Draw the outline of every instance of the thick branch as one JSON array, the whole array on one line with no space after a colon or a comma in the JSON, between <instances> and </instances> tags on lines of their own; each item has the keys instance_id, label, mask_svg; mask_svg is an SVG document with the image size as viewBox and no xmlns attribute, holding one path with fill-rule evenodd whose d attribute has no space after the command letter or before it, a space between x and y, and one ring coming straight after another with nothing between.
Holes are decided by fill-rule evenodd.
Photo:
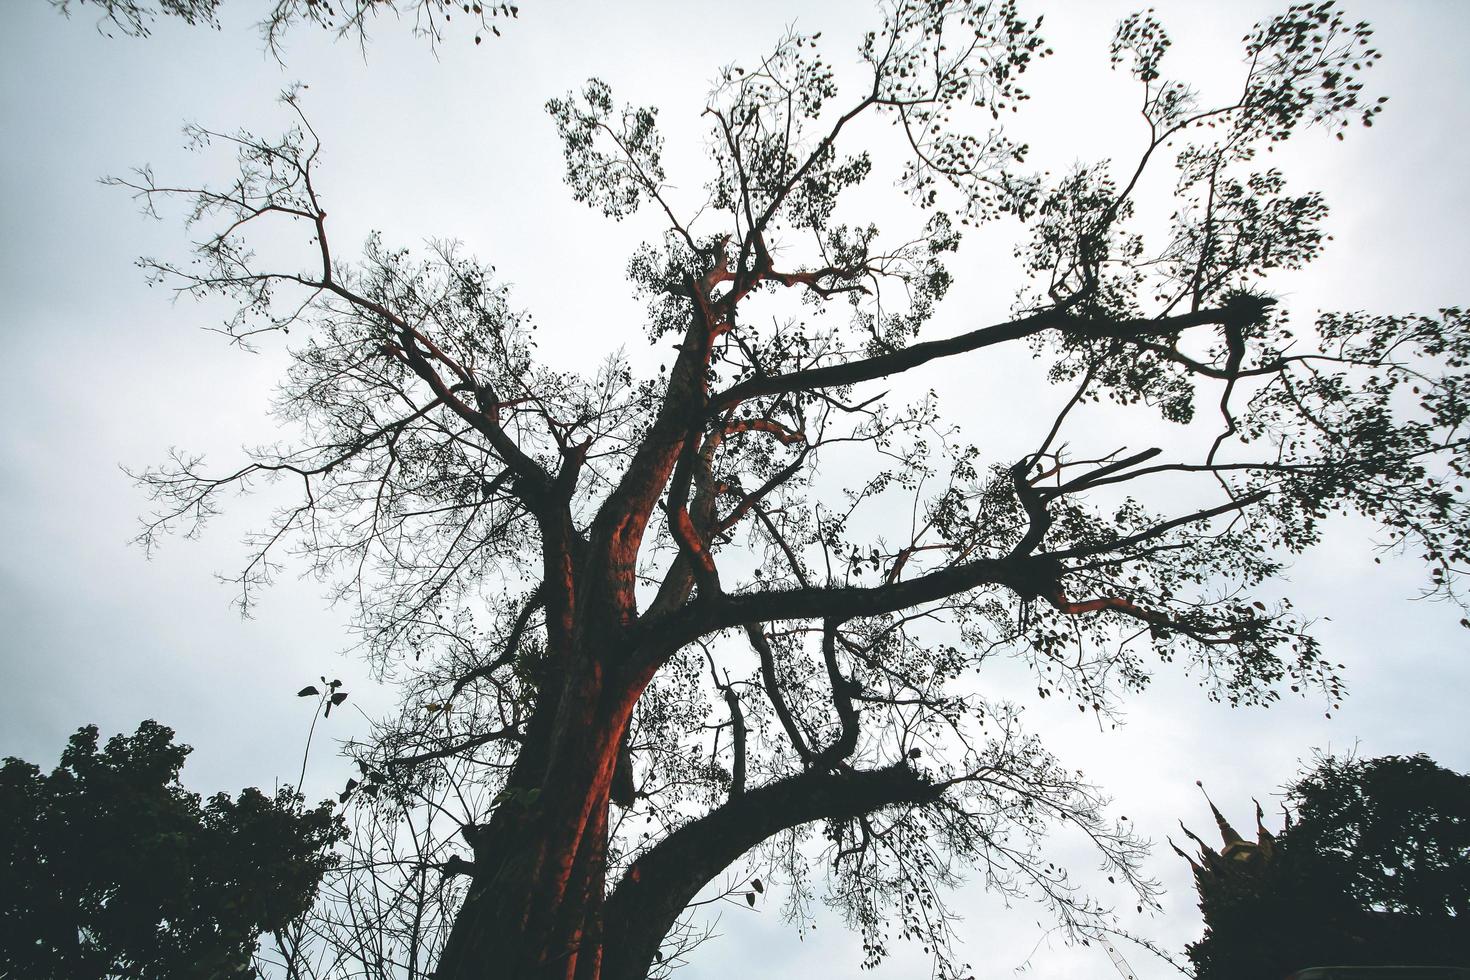
<instances>
[{"instance_id":1,"label":"thick branch","mask_svg":"<svg viewBox=\"0 0 1470 980\"><path fill-rule=\"evenodd\" d=\"M856 685L842 675L836 656L836 639L838 624L830 619L823 624L822 651L834 702L842 729L837 739L819 753L817 760L818 765L830 766L848 758L855 751L860 730L860 715L853 702L853 695Z\"/></svg>"},{"instance_id":2,"label":"thick branch","mask_svg":"<svg viewBox=\"0 0 1470 980\"><path fill-rule=\"evenodd\" d=\"M745 628L749 640L759 657L762 683L776 715L803 764L809 764L813 755L787 704L776 677L773 651L759 623L750 623Z\"/></svg>"},{"instance_id":3,"label":"thick branch","mask_svg":"<svg viewBox=\"0 0 1470 980\"><path fill-rule=\"evenodd\" d=\"M1010 322L988 326L955 337L920 343L883 355L777 375L752 378L710 398L710 412L723 412L749 399L799 390L806 391L843 386L898 374L942 357L952 356L1027 337L1048 329L1063 329L1082 336L1129 338L1139 336L1167 336L1192 327L1229 322L1238 316L1238 311L1223 309L1201 310L1176 316L1115 321L1086 320L1057 308Z\"/></svg>"},{"instance_id":4,"label":"thick branch","mask_svg":"<svg viewBox=\"0 0 1470 980\"><path fill-rule=\"evenodd\" d=\"M653 508L696 429L694 422L703 417L707 404L706 370L716 327L701 315L695 315L685 333L659 412L636 450L626 472L599 509L589 533L591 553L600 566L598 591L594 598L595 615L610 613L615 622L630 624L636 615L633 590L637 554ZM674 508L682 507L685 501L670 499Z\"/></svg>"},{"instance_id":5,"label":"thick branch","mask_svg":"<svg viewBox=\"0 0 1470 980\"><path fill-rule=\"evenodd\" d=\"M609 899L605 911L606 935L618 938L606 948L602 980L642 980L660 944L681 913L705 885L748 850L781 831L820 819L844 820L888 806L925 804L936 800L942 791L902 761L880 770L831 772L813 769L745 792L707 815L677 830L634 863Z\"/></svg>"},{"instance_id":6,"label":"thick branch","mask_svg":"<svg viewBox=\"0 0 1470 980\"><path fill-rule=\"evenodd\" d=\"M832 619L843 620L885 614L951 596L985 585L1006 585L1025 595L1036 595L1038 575L1049 581L1055 578L1054 563L1033 558L1018 557L1003 559L980 559L932 572L915 578L874 587L810 587L721 595L716 602L687 605L668 617L640 624L648 634L643 645L660 657L663 649L675 649L699 636L722 629L775 620Z\"/></svg>"},{"instance_id":7,"label":"thick branch","mask_svg":"<svg viewBox=\"0 0 1470 980\"><path fill-rule=\"evenodd\" d=\"M706 648L713 683L723 696L730 714L730 723L732 742L732 755L731 778L728 797L732 799L743 794L746 788L747 756L747 727L738 692L728 679L721 681L713 659Z\"/></svg>"}]
</instances>

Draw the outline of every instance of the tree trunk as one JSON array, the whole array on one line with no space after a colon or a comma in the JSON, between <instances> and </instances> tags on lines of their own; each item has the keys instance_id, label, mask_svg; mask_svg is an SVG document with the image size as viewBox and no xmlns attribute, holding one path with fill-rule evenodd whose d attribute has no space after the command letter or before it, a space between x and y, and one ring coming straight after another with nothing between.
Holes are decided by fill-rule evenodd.
<instances>
[{"instance_id":1,"label":"tree trunk","mask_svg":"<svg viewBox=\"0 0 1470 980\"><path fill-rule=\"evenodd\" d=\"M582 657L583 670L568 679L557 696L541 703L519 758L489 824L464 830L475 857L468 896L455 921L435 975L441 980L599 980L601 965L601 909L606 889L607 820L610 792L623 736L631 711L631 701L613 685L606 685L597 660Z\"/></svg>"},{"instance_id":2,"label":"tree trunk","mask_svg":"<svg viewBox=\"0 0 1470 980\"><path fill-rule=\"evenodd\" d=\"M456 917L436 974L438 980L600 980L604 973L604 935L618 942L617 929L604 931L608 807L633 706L657 668L658 657L633 655L628 632L637 623L636 568L642 538L664 487L675 511L683 512L693 477L687 449L698 444L699 426L690 423L704 413L711 348L722 327L705 304L713 279L701 286L661 410L615 490L604 502L583 541L574 526L564 498L537 513L543 539L549 665L562 681L555 691L545 682L521 752L488 827L467 833L476 855L467 901ZM644 972L668 927L662 927L642 964ZM677 574L679 599L688 596L687 574Z\"/></svg>"},{"instance_id":3,"label":"tree trunk","mask_svg":"<svg viewBox=\"0 0 1470 980\"><path fill-rule=\"evenodd\" d=\"M517 980L597 980L600 970L601 905L605 889L607 833L607 779L599 790L594 786L580 801L561 793L560 817L538 798L528 806L513 798L503 802L490 826L478 832L481 840L467 897L457 916L435 975L442 980L485 980L502 977ZM568 834L568 809L588 814L576 833ZM520 811L513 816L500 816L511 808Z\"/></svg>"}]
</instances>

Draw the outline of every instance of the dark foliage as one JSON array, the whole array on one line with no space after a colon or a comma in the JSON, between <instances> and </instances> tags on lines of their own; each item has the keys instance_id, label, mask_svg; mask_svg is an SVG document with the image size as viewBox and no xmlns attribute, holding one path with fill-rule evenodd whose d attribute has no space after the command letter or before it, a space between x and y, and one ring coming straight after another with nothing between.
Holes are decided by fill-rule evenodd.
<instances>
[{"instance_id":1,"label":"dark foliage","mask_svg":"<svg viewBox=\"0 0 1470 980\"><path fill-rule=\"evenodd\" d=\"M330 848L344 834L330 804L306 810L299 795L287 787L271 797L251 787L234 798L222 793L205 800L182 789L178 775L191 748L173 743L173 731L153 721L144 721L133 736L114 735L99 751L97 727L82 728L72 738L51 775L20 759L8 758L0 770L0 857L6 870L0 897L0 976L33 980L116 977L143 980L253 976L252 959L260 934L278 929L310 906L322 876L332 863Z\"/></svg>"},{"instance_id":2,"label":"dark foliage","mask_svg":"<svg viewBox=\"0 0 1470 980\"><path fill-rule=\"evenodd\" d=\"M1363 760L1324 758L1288 790L1289 805L1298 815L1263 856L1257 851L1226 852L1220 863L1209 861L1198 875L1207 934L1187 950L1201 980L1236 980L1243 977L1277 978L1306 967L1401 965L1470 966L1470 777L1441 768L1424 755Z\"/></svg>"}]
</instances>

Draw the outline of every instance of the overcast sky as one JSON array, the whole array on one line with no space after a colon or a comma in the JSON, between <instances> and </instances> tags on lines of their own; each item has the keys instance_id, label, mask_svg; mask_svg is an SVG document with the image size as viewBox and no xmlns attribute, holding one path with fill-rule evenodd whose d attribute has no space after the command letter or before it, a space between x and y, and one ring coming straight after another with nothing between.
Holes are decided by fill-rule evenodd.
<instances>
[{"instance_id":1,"label":"overcast sky","mask_svg":"<svg viewBox=\"0 0 1470 980\"><path fill-rule=\"evenodd\" d=\"M258 522L270 500L244 500L197 542L173 541L150 562L127 542L146 503L119 468L156 462L174 445L229 463L240 446L277 438L265 409L284 360L277 346L243 355L204 330L216 313L147 288L132 261L140 254L179 255L180 225L142 219L127 195L98 186L97 177L150 161L159 173L224 177L228 162L183 153L182 122L274 132L286 124L273 96L296 79L310 85L306 104L327 146L323 176L340 253L377 228L396 244L453 236L493 264L540 323L546 355L567 367L585 367L621 344L638 351L640 310L621 275L633 245L658 231L648 220L613 224L572 201L561 183L561 152L541 103L597 75L623 100L660 105L671 181L695 196L704 179L698 113L716 66L759 54L790 24L823 32L830 61L849 63L857 35L875 21L866 2L526 2L520 20L478 49L458 34L434 58L426 44L386 24L366 54L302 31L291 37L285 68L266 55L245 19L216 32L161 23L150 40L100 37L89 10L65 21L40 0L6 0L0 13L0 338L0 520L0 753L51 766L70 731L92 722L109 734L157 717L196 748L185 781L202 792L295 780L311 708L292 694L321 674L344 679L354 705L372 715L393 699L345 649L347 611L328 608L319 583L285 574L250 621L241 621L214 575L238 564L240 535ZM1470 770L1467 643L1453 607L1414 601L1423 574L1405 561L1372 562L1371 527L1343 520L1325 545L1297 562L1281 592L1323 620L1317 630L1333 660L1346 663L1351 696L1329 720L1321 700L1290 701L1262 712L1210 704L1191 679L1164 670L1151 690L1127 703L1127 726L1105 734L1068 704L1033 704L1026 716L1058 754L1103 785L1140 830L1159 843L1149 870L1170 888L1163 915L1135 915L1122 895L1123 925L1176 952L1201 931L1187 868L1162 842L1181 817L1202 832L1209 824L1195 779L1242 825L1317 747L1378 754L1424 752L1458 771ZM1309 131L1281 160L1294 187L1323 189L1333 209L1328 254L1307 271L1272 284L1303 320L1320 308L1405 313L1470 302L1466 132L1470 130L1470 70L1458 46L1470 30L1470 4L1422 2L1350 3L1348 13L1373 21L1384 57L1370 84L1392 99L1379 124L1340 143ZM1126 155L1140 137L1132 84L1107 69L1107 39L1129 3L1033 3L1057 52L1029 77L1034 100L1016 124L1045 168ZM728 912L688 978L855 974L861 949L831 913L800 943L772 909ZM976 976L1097 977L1116 975L1101 949L1070 949L1045 935L1039 908L1003 905L972 886L956 898ZM1153 3L1176 42L1167 65L1206 86L1233 84L1241 35L1279 4ZM1017 283L1005 238L975 239L951 266L961 284L929 329L931 337L960 332L1007 312ZM1006 388L977 391L975 365L947 364L928 378L984 447ZM344 778L331 742L364 730L363 716L346 710L326 724L306 785L323 796ZM901 948L877 977L924 975L924 956ZM1141 949L1120 946L1141 979L1175 975ZM1058 851L1090 869L1087 850L1059 840Z\"/></svg>"}]
</instances>

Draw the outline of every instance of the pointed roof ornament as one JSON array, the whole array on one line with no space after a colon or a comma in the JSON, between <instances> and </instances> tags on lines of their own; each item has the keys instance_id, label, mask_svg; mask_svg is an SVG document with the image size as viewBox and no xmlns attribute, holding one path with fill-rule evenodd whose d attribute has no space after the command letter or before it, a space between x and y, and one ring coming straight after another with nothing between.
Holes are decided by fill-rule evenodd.
<instances>
[{"instance_id":1,"label":"pointed roof ornament","mask_svg":"<svg viewBox=\"0 0 1470 980\"><path fill-rule=\"evenodd\" d=\"M1194 871L1198 874L1203 873L1205 869L1190 855L1181 849L1173 842L1171 837L1166 836L1167 841L1176 854L1188 861Z\"/></svg>"},{"instance_id":2,"label":"pointed roof ornament","mask_svg":"<svg viewBox=\"0 0 1470 980\"><path fill-rule=\"evenodd\" d=\"M1236 844L1244 843L1243 839L1227 821L1204 790L1201 781L1196 780L1196 785L1201 788L1215 818L1223 840L1227 848Z\"/></svg>"},{"instance_id":3,"label":"pointed roof ornament","mask_svg":"<svg viewBox=\"0 0 1470 980\"><path fill-rule=\"evenodd\" d=\"M1217 877L1225 873L1228 863L1222 854L1215 851L1199 837L1192 832L1181 820L1179 825L1183 831L1199 848L1199 865L1191 859L1191 864L1195 866L1197 877L1202 883L1208 877Z\"/></svg>"},{"instance_id":4,"label":"pointed roof ornament","mask_svg":"<svg viewBox=\"0 0 1470 980\"><path fill-rule=\"evenodd\" d=\"M1264 825L1264 813L1259 801L1252 799L1256 807L1256 816L1258 832L1257 851L1267 861L1273 860L1276 852L1276 838Z\"/></svg>"},{"instance_id":5,"label":"pointed roof ornament","mask_svg":"<svg viewBox=\"0 0 1470 980\"><path fill-rule=\"evenodd\" d=\"M1180 826L1184 833L1191 840L1199 846L1202 859L1207 860L1212 856L1216 856L1214 851L1199 837L1192 832L1181 820Z\"/></svg>"},{"instance_id":6,"label":"pointed roof ornament","mask_svg":"<svg viewBox=\"0 0 1470 980\"><path fill-rule=\"evenodd\" d=\"M1208 851L1209 847L1196 835L1182 821L1178 821L1183 832L1203 850Z\"/></svg>"},{"instance_id":7,"label":"pointed roof ornament","mask_svg":"<svg viewBox=\"0 0 1470 980\"><path fill-rule=\"evenodd\" d=\"M1264 827L1264 814L1263 809L1258 800L1253 799L1256 809L1256 817L1258 832L1258 841L1261 845L1265 845L1269 843L1275 844L1275 837Z\"/></svg>"}]
</instances>

